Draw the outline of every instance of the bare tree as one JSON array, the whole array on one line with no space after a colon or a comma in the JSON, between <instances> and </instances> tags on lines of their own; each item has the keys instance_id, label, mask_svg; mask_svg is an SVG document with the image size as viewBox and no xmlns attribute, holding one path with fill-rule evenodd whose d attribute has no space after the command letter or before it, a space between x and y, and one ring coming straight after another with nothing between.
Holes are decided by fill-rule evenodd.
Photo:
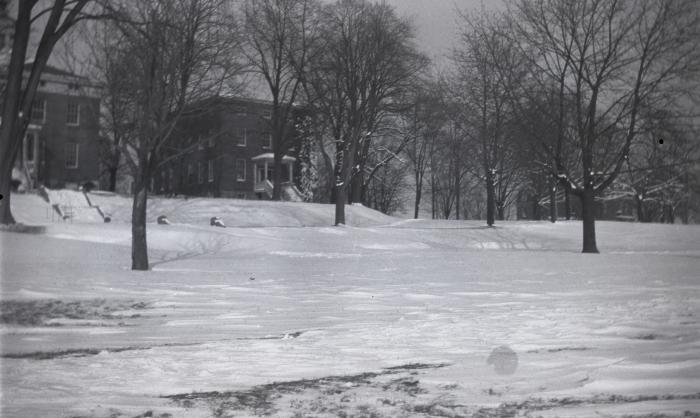
<instances>
[{"instance_id":1,"label":"bare tree","mask_svg":"<svg viewBox=\"0 0 700 418\"><path fill-rule=\"evenodd\" d=\"M132 245L132 270L149 270L146 236L147 198L150 181L158 166L166 161L164 152L176 129L178 122L187 109L187 105L218 94L225 80L230 77L229 56L232 52L221 12L222 2L218 0L150 0L137 3L114 3L109 7L113 20L108 23L109 29L114 35L107 47L106 69L109 107L113 131L118 133L120 140L118 144L133 176Z\"/></svg>"},{"instance_id":2,"label":"bare tree","mask_svg":"<svg viewBox=\"0 0 700 418\"><path fill-rule=\"evenodd\" d=\"M335 225L345 224L345 209L350 183L354 176L362 183L366 155L373 133L381 123L382 118L391 111L392 103L409 87L413 77L426 61L413 45L414 29L406 20L398 18L392 8L386 4L374 4L368 1L340 0L336 3L324 6L322 10L321 38L325 41L318 46L324 51L314 62L308 85L314 108L321 113L334 147L335 206Z\"/></svg>"},{"instance_id":3,"label":"bare tree","mask_svg":"<svg viewBox=\"0 0 700 418\"><path fill-rule=\"evenodd\" d=\"M516 140L514 127L515 111L510 95L514 85L522 81L524 57L500 31L503 23L491 15L475 16L463 15L464 24L459 43L452 56L457 71L452 81L454 95L451 100L459 107L454 117L459 123L462 134L470 141L473 154L477 160L473 167L473 174L482 179L485 185L487 209L486 214L488 226L494 225L496 217L504 219L506 206L511 200L519 178L519 166L515 151ZM499 67L511 69L507 72L494 70Z\"/></svg>"},{"instance_id":4,"label":"bare tree","mask_svg":"<svg viewBox=\"0 0 700 418\"><path fill-rule=\"evenodd\" d=\"M261 76L269 91L272 103L269 121L274 155L274 175L272 200L281 199L281 190L282 158L294 144L294 134L295 105L302 92L302 84L304 73L308 70L309 54L320 49L312 47L316 41L318 25L318 4L312 0L247 0L244 5L243 24L246 43L246 55L253 71Z\"/></svg>"},{"instance_id":5,"label":"bare tree","mask_svg":"<svg viewBox=\"0 0 700 418\"><path fill-rule=\"evenodd\" d=\"M4 197L0 202L0 224L15 224L10 207L12 170L28 126L30 118L31 108L42 73L58 41L79 21L89 17L84 11L90 0L57 0L46 6L37 0L21 0L18 6L18 12L15 24L11 56L7 71L7 83L3 92L2 107L2 121L0 127L0 194ZM30 41L34 30L41 32L37 47L32 55L29 51ZM29 66L24 64L30 60Z\"/></svg>"},{"instance_id":6,"label":"bare tree","mask_svg":"<svg viewBox=\"0 0 700 418\"><path fill-rule=\"evenodd\" d=\"M640 126L639 139L632 146L624 168L621 173L603 197L609 199L630 198L635 202L636 217L639 222L664 222L673 223L678 209L687 203L689 171L693 164L697 163L700 144L690 138L696 133L688 122L675 117L667 110L659 110L643 116Z\"/></svg>"},{"instance_id":7,"label":"bare tree","mask_svg":"<svg viewBox=\"0 0 700 418\"><path fill-rule=\"evenodd\" d=\"M538 62L561 62L570 70L562 80L566 94L573 98L573 134L580 158L580 170L577 176L560 176L569 190L581 199L583 226L583 253L598 253L595 232L595 198L600 195L612 184L623 169L633 143L637 136L640 109L644 104L665 102L666 106L678 105L678 99L682 97L681 82L697 64L698 29L700 25L698 9L693 1L634 1L590 0L573 2L566 0L519 1L515 8L522 32L527 34L527 39L537 40L532 45L537 54Z\"/></svg>"},{"instance_id":8,"label":"bare tree","mask_svg":"<svg viewBox=\"0 0 700 418\"><path fill-rule=\"evenodd\" d=\"M430 164L432 155L437 147L437 140L441 130L447 121L447 117L438 88L438 82L426 82L426 85L421 87L415 96L412 111L404 114L406 121L412 132L412 137L408 142L403 152L411 164L414 181L414 218L418 219L420 206L423 195L423 189L425 176Z\"/></svg>"},{"instance_id":9,"label":"bare tree","mask_svg":"<svg viewBox=\"0 0 700 418\"><path fill-rule=\"evenodd\" d=\"M403 209L408 187L406 183L408 165L397 154L380 145L379 149L372 153L367 164L372 166L371 173L367 174L366 183L364 187L366 195L364 201L366 205L387 214L391 214ZM383 142L379 140L375 142ZM380 149L384 149L383 153Z\"/></svg>"}]
</instances>

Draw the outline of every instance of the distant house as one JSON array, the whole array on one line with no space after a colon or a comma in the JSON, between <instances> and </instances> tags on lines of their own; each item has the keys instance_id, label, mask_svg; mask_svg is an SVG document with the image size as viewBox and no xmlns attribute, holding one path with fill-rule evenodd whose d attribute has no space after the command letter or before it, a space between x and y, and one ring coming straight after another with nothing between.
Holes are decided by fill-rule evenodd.
<instances>
[{"instance_id":1,"label":"distant house","mask_svg":"<svg viewBox=\"0 0 700 418\"><path fill-rule=\"evenodd\" d=\"M271 106L269 102L254 99L215 97L190 106L179 122L173 139L169 143L161 160L165 161L155 174L151 185L152 193L249 199L269 199L272 195L274 168L273 147L270 129ZM294 201L299 197L294 180L299 174L297 159L299 146L295 143L289 154L283 157L282 179L284 192L282 196Z\"/></svg>"},{"instance_id":2,"label":"distant house","mask_svg":"<svg viewBox=\"0 0 700 418\"><path fill-rule=\"evenodd\" d=\"M43 73L31 110L30 121L13 173L13 180L23 188L30 189L42 184L52 188L67 187L77 187L90 183L97 186L100 173L98 141L99 129L99 107L100 101L98 91L88 79L60 69L47 65ZM7 78L7 67L13 28L2 4L0 4L0 46L4 47L0 55L0 90L4 90ZM31 64L26 64L25 69L27 76Z\"/></svg>"}]
</instances>

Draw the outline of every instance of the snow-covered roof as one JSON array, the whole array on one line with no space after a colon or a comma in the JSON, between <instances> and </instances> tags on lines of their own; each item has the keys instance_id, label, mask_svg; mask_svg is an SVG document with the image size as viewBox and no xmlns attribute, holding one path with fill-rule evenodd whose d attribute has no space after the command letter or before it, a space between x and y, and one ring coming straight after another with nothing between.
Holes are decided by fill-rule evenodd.
<instances>
[{"instance_id":1,"label":"snow-covered roof","mask_svg":"<svg viewBox=\"0 0 700 418\"><path fill-rule=\"evenodd\" d=\"M251 158L254 161L265 161L265 160L269 161L273 161L274 159L274 154L272 153L264 153ZM283 163L284 162L295 162L296 158L286 155L285 154L282 158Z\"/></svg>"}]
</instances>

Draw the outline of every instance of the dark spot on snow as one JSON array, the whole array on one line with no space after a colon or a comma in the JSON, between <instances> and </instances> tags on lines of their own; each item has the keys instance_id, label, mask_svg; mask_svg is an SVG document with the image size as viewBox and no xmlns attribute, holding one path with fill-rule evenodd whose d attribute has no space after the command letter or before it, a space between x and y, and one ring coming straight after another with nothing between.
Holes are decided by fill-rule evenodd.
<instances>
[{"instance_id":1,"label":"dark spot on snow","mask_svg":"<svg viewBox=\"0 0 700 418\"><path fill-rule=\"evenodd\" d=\"M411 378L401 378L390 381L382 387L384 391L403 392L409 395L414 397L418 394L427 393L425 389L421 388L418 380Z\"/></svg>"},{"instance_id":2,"label":"dark spot on snow","mask_svg":"<svg viewBox=\"0 0 700 418\"><path fill-rule=\"evenodd\" d=\"M592 349L589 347L557 347L559 348L541 349L530 350L526 352L529 353L534 353L536 354L544 352L550 353L554 353L566 351L586 351Z\"/></svg>"},{"instance_id":3,"label":"dark spot on snow","mask_svg":"<svg viewBox=\"0 0 700 418\"><path fill-rule=\"evenodd\" d=\"M145 350L151 347L126 347L124 348L102 349L76 349L59 351L39 352L2 354L2 358L17 359L46 360L71 357L82 357L98 355L102 352L113 352L113 353L131 350Z\"/></svg>"},{"instance_id":4,"label":"dark spot on snow","mask_svg":"<svg viewBox=\"0 0 700 418\"><path fill-rule=\"evenodd\" d=\"M684 395L660 395L638 396L610 395L600 395L589 398L575 398L571 397L543 399L541 398L533 398L520 402L511 402L503 403L496 407L490 407L480 408L471 416L485 418L527 416L531 416L534 412L548 410L561 407L569 407L593 405L604 405L632 403L654 401L691 400L700 399L700 393ZM655 414L647 416L657 418L664 418L668 416ZM685 415L684 416L696 416L698 415ZM633 415L638 418L641 415Z\"/></svg>"},{"instance_id":5,"label":"dark spot on snow","mask_svg":"<svg viewBox=\"0 0 700 418\"><path fill-rule=\"evenodd\" d=\"M65 301L53 299L41 299L39 300L10 300L0 301L0 323L13 325L28 326L57 326L61 324L48 322L55 319L88 320L118 320L137 317L133 315L119 315L114 312L129 310L144 310L150 308L146 302L137 302L126 300L92 299L72 301ZM79 323L74 325L80 325L97 326L90 323ZM117 324L97 324L102 326L119 325Z\"/></svg>"},{"instance_id":6,"label":"dark spot on snow","mask_svg":"<svg viewBox=\"0 0 700 418\"><path fill-rule=\"evenodd\" d=\"M150 410L138 415L134 416L118 410L113 408L109 408L109 415L106 415L107 418L173 418L173 415L169 413L156 413ZM72 416L69 418L96 418L95 416L89 415L82 415L78 416ZM100 417L104 417L104 415L100 415Z\"/></svg>"},{"instance_id":7,"label":"dark spot on snow","mask_svg":"<svg viewBox=\"0 0 700 418\"><path fill-rule=\"evenodd\" d=\"M12 232L16 233L37 234L42 234L46 232L46 227L39 225L27 225L20 223L5 225L0 225L0 231Z\"/></svg>"},{"instance_id":8,"label":"dark spot on snow","mask_svg":"<svg viewBox=\"0 0 700 418\"><path fill-rule=\"evenodd\" d=\"M162 396L184 407L193 407L197 405L209 406L214 416L232 416L233 411L246 410L255 414L270 415L278 412L276 405L285 394L292 396L311 391L315 392L321 398L311 401L296 399L291 401L293 409L305 409L305 413L300 412L293 416L306 416L324 413L336 416L376 416L369 406L356 405L354 413L343 412L351 398L347 393L358 387L370 387L383 392L405 393L412 397L427 392L420 385L419 380L408 377L399 377L388 382L377 382L378 377L390 375L397 375L415 370L440 368L449 365L445 363L435 364L412 363L405 365L386 368L378 372L368 372L351 375L330 376L314 379L302 379L293 381L279 382L256 386L244 391L210 392L197 392ZM329 398L338 398L337 403L329 402Z\"/></svg>"},{"instance_id":9,"label":"dark spot on snow","mask_svg":"<svg viewBox=\"0 0 700 418\"><path fill-rule=\"evenodd\" d=\"M642 334L644 335L640 335L633 337L633 339L646 340L654 340L658 339L658 336L654 334Z\"/></svg>"},{"instance_id":10,"label":"dark spot on snow","mask_svg":"<svg viewBox=\"0 0 700 418\"><path fill-rule=\"evenodd\" d=\"M2 358L15 359L45 360L49 360L65 358L94 356L103 353L117 353L129 351L149 350L153 348L164 347L174 347L199 345L199 343L170 343L166 344L147 346L136 346L109 348L87 348L53 351L45 351L21 353L8 353L1 356Z\"/></svg>"},{"instance_id":11,"label":"dark spot on snow","mask_svg":"<svg viewBox=\"0 0 700 418\"><path fill-rule=\"evenodd\" d=\"M295 332L287 333L280 335L269 336L259 337L241 337L235 339L237 340L279 340L284 339L297 338L302 335L305 331L297 331Z\"/></svg>"},{"instance_id":12,"label":"dark spot on snow","mask_svg":"<svg viewBox=\"0 0 700 418\"><path fill-rule=\"evenodd\" d=\"M496 348L492 351L487 360L487 364L492 365L496 373L500 375L511 375L517 370L518 364L518 355L509 347L505 345Z\"/></svg>"},{"instance_id":13,"label":"dark spot on snow","mask_svg":"<svg viewBox=\"0 0 700 418\"><path fill-rule=\"evenodd\" d=\"M383 370L391 370L389 371L396 370L402 371L409 370L432 369L442 368L451 365L448 363L436 363L432 364L418 363L409 363L404 365L396 366L386 368Z\"/></svg>"}]
</instances>

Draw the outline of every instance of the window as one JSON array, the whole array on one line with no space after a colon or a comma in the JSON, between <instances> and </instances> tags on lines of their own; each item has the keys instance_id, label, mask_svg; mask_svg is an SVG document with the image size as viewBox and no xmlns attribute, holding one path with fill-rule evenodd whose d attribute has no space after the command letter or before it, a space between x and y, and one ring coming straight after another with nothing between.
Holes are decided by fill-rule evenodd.
<instances>
[{"instance_id":1,"label":"window","mask_svg":"<svg viewBox=\"0 0 700 418\"><path fill-rule=\"evenodd\" d=\"M241 114L245 114L246 112L246 107L244 106L239 105L234 108L234 113Z\"/></svg>"},{"instance_id":2,"label":"window","mask_svg":"<svg viewBox=\"0 0 700 418\"><path fill-rule=\"evenodd\" d=\"M199 151L204 149L204 140L203 140L201 135L197 135L196 138L197 143Z\"/></svg>"},{"instance_id":3,"label":"window","mask_svg":"<svg viewBox=\"0 0 700 418\"><path fill-rule=\"evenodd\" d=\"M211 134L209 134L208 141L208 145L210 148L215 146L215 136Z\"/></svg>"},{"instance_id":4,"label":"window","mask_svg":"<svg viewBox=\"0 0 700 418\"><path fill-rule=\"evenodd\" d=\"M237 193L236 196L237 199L246 199L246 194L244 193Z\"/></svg>"},{"instance_id":5,"label":"window","mask_svg":"<svg viewBox=\"0 0 700 418\"><path fill-rule=\"evenodd\" d=\"M188 164L187 169L187 173L189 185L194 183L194 174L192 164Z\"/></svg>"},{"instance_id":6,"label":"window","mask_svg":"<svg viewBox=\"0 0 700 418\"><path fill-rule=\"evenodd\" d=\"M76 103L67 103L67 111L66 124L72 126L79 126L80 120L80 105Z\"/></svg>"},{"instance_id":7,"label":"window","mask_svg":"<svg viewBox=\"0 0 700 418\"><path fill-rule=\"evenodd\" d=\"M238 131L238 140L237 145L243 147L247 146L247 129L245 128L239 128Z\"/></svg>"},{"instance_id":8,"label":"window","mask_svg":"<svg viewBox=\"0 0 700 418\"><path fill-rule=\"evenodd\" d=\"M267 110L266 110L264 111L263 112L263 118L267 119L271 119L271 111Z\"/></svg>"},{"instance_id":9,"label":"window","mask_svg":"<svg viewBox=\"0 0 700 418\"><path fill-rule=\"evenodd\" d=\"M246 160L244 159L237 159L236 162L236 175L237 181L245 181L246 179Z\"/></svg>"},{"instance_id":10,"label":"window","mask_svg":"<svg viewBox=\"0 0 700 418\"><path fill-rule=\"evenodd\" d=\"M266 133L264 134L263 143L263 148L272 148L272 137L271 133Z\"/></svg>"},{"instance_id":11,"label":"window","mask_svg":"<svg viewBox=\"0 0 700 418\"><path fill-rule=\"evenodd\" d=\"M213 160L209 160L208 163L208 182L213 182L214 180L214 162Z\"/></svg>"},{"instance_id":12,"label":"window","mask_svg":"<svg viewBox=\"0 0 700 418\"><path fill-rule=\"evenodd\" d=\"M204 167L202 163L200 162L198 162L198 183L201 184L203 183L204 177Z\"/></svg>"},{"instance_id":13,"label":"window","mask_svg":"<svg viewBox=\"0 0 700 418\"><path fill-rule=\"evenodd\" d=\"M65 168L78 168L79 152L79 144L71 142L66 144L65 145Z\"/></svg>"},{"instance_id":14,"label":"window","mask_svg":"<svg viewBox=\"0 0 700 418\"><path fill-rule=\"evenodd\" d=\"M45 100L41 99L36 99L32 104L31 112L30 117L31 121L35 122L39 122L43 123L45 121L46 111L46 104Z\"/></svg>"}]
</instances>

